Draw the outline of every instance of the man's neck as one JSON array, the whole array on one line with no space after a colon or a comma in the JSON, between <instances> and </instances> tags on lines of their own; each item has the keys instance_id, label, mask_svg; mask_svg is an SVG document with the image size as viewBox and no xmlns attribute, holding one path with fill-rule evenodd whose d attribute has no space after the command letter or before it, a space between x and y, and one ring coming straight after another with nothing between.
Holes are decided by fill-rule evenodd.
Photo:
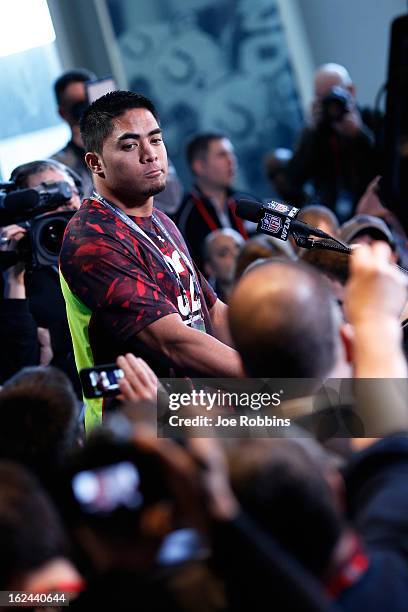
<instances>
[{"instance_id":1,"label":"man's neck","mask_svg":"<svg viewBox=\"0 0 408 612\"><path fill-rule=\"evenodd\" d=\"M214 186L207 183L203 181L197 180L197 185L203 194L212 200L215 204L217 208L220 212L224 211L228 197L227 189Z\"/></svg>"},{"instance_id":2,"label":"man's neck","mask_svg":"<svg viewBox=\"0 0 408 612\"><path fill-rule=\"evenodd\" d=\"M147 199L136 203L134 199L128 200L123 196L119 196L104 188L97 185L95 187L97 193L116 206L129 216L146 217L151 217L153 210L153 195Z\"/></svg>"}]
</instances>

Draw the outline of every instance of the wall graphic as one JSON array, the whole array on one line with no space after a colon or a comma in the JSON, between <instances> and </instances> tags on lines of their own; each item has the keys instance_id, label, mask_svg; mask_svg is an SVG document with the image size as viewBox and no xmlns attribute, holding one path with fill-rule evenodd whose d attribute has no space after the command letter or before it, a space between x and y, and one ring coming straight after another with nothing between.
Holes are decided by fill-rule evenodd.
<instances>
[{"instance_id":1,"label":"wall graphic","mask_svg":"<svg viewBox=\"0 0 408 612\"><path fill-rule=\"evenodd\" d=\"M240 166L238 184L240 188L262 197L267 197L271 192L264 176L262 160L265 153L278 146L291 146L301 125L301 113L292 70L290 65L284 33L275 0L129 0L109 0L108 4L130 88L152 98L160 112L167 148L183 182L188 186L191 180L184 158L185 144L191 136L200 131L216 130L225 132L235 146Z\"/></svg>"}]
</instances>

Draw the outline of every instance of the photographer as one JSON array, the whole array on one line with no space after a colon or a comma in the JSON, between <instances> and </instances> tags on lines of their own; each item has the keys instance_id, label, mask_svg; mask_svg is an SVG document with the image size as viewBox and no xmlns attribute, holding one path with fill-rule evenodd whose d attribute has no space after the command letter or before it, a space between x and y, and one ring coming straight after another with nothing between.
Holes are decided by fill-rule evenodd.
<instances>
[{"instance_id":1,"label":"photographer","mask_svg":"<svg viewBox=\"0 0 408 612\"><path fill-rule=\"evenodd\" d=\"M315 200L331 208L343 222L352 215L356 205L369 183L375 176L377 163L373 135L370 129L364 124L356 103L355 88L347 71L343 66L329 63L322 66L316 71L314 83L315 97L312 104L309 125L303 129L287 170L289 183L298 201L305 183L311 180L315 194Z\"/></svg>"},{"instance_id":2,"label":"photographer","mask_svg":"<svg viewBox=\"0 0 408 612\"><path fill-rule=\"evenodd\" d=\"M0 245L4 283L3 298L0 302L0 333L2 340L3 352L0 364L0 376L3 381L25 365L46 365L51 363L66 372L79 393L80 387L75 368L70 336L66 318L65 306L60 289L56 257L54 265L32 265L28 263L38 255L35 251L36 245L29 245L29 232L26 222L21 224L14 223L0 228ZM40 188L44 191L52 189L55 183L63 181L71 187L60 197L62 204L53 209L52 213L77 210L80 205L81 180L72 170L54 160L40 160L21 165L14 169L11 176L14 189ZM9 261L15 264L7 267ZM7 254L11 260L6 261ZM45 217L49 212L40 216Z\"/></svg>"}]
</instances>

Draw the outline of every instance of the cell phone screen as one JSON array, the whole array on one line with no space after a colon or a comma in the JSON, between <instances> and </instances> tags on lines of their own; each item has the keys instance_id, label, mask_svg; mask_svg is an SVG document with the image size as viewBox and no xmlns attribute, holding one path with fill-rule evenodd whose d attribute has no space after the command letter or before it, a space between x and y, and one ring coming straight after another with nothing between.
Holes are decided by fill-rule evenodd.
<instances>
[{"instance_id":1,"label":"cell phone screen","mask_svg":"<svg viewBox=\"0 0 408 612\"><path fill-rule=\"evenodd\" d=\"M94 368L87 368L80 371L80 378L85 398L93 398L114 396L118 394L119 390L118 380L124 377L123 371L114 364L110 364L103 366L98 366Z\"/></svg>"},{"instance_id":2,"label":"cell phone screen","mask_svg":"<svg viewBox=\"0 0 408 612\"><path fill-rule=\"evenodd\" d=\"M143 504L143 496L139 488L140 484L140 476L136 467L128 461L123 461L116 464L92 470L81 471L75 475L72 481L72 490L77 501L85 512L91 514L109 514L113 512L120 506L132 510L136 510Z\"/></svg>"}]
</instances>

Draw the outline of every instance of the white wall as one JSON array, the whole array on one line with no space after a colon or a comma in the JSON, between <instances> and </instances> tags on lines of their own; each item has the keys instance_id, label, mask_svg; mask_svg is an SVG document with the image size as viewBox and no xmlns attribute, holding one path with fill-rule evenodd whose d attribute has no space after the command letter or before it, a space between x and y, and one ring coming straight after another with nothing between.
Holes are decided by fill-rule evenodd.
<instances>
[{"instance_id":1,"label":"white wall","mask_svg":"<svg viewBox=\"0 0 408 612\"><path fill-rule=\"evenodd\" d=\"M392 21L395 17L407 12L408 6L407 0L295 0L298 4L299 11L309 44L310 53L315 66L330 61L342 64L347 67L356 86L359 104L373 106L375 97L387 74L390 27Z\"/></svg>"}]
</instances>

